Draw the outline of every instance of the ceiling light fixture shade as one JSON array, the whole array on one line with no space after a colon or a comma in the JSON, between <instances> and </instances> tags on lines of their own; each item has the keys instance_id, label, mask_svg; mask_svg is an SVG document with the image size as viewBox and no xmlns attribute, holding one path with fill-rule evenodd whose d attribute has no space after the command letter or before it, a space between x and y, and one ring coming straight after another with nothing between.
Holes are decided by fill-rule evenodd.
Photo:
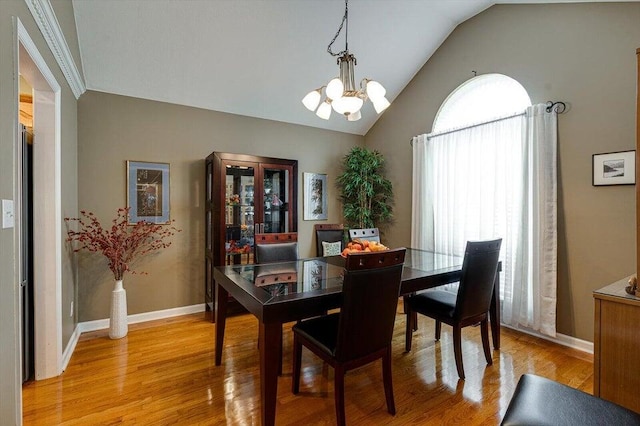
<instances>
[{"instance_id":1,"label":"ceiling light fixture shade","mask_svg":"<svg viewBox=\"0 0 640 426\"><path fill-rule=\"evenodd\" d=\"M321 118L325 120L329 120L331 113L331 106L328 100L325 100L318 108L316 115Z\"/></svg>"},{"instance_id":2,"label":"ceiling light fixture shade","mask_svg":"<svg viewBox=\"0 0 640 426\"><path fill-rule=\"evenodd\" d=\"M347 116L347 120L350 121L357 121L361 119L361 112L359 111L352 113Z\"/></svg>"},{"instance_id":3,"label":"ceiling light fixture shade","mask_svg":"<svg viewBox=\"0 0 640 426\"><path fill-rule=\"evenodd\" d=\"M359 112L363 104L363 100L356 95L351 92L346 92L345 95L335 100L331 104L334 110L340 114L347 116L352 113Z\"/></svg>"},{"instance_id":4,"label":"ceiling light fixture shade","mask_svg":"<svg viewBox=\"0 0 640 426\"><path fill-rule=\"evenodd\" d=\"M331 99L335 100L341 97L344 91L344 85L340 79L336 77L329 82L326 87L326 96Z\"/></svg>"},{"instance_id":5,"label":"ceiling light fixture shade","mask_svg":"<svg viewBox=\"0 0 640 426\"><path fill-rule=\"evenodd\" d=\"M368 80L366 84L366 91L367 95L373 102L379 99L384 97L386 93L386 89L382 85L376 81Z\"/></svg>"},{"instance_id":6,"label":"ceiling light fixture shade","mask_svg":"<svg viewBox=\"0 0 640 426\"><path fill-rule=\"evenodd\" d=\"M389 107L390 106L390 102L384 96L381 98L376 100L372 100L373 105L376 112L379 114Z\"/></svg>"},{"instance_id":7,"label":"ceiling light fixture shade","mask_svg":"<svg viewBox=\"0 0 640 426\"><path fill-rule=\"evenodd\" d=\"M339 28L333 39L328 46L327 52L333 56L338 57L337 61L340 71L339 77L332 79L325 87L325 100L319 105L316 115L328 121L332 109L346 117L348 121L358 121L361 117L360 110L367 99L371 100L375 110L378 114L385 110L391 103L385 98L386 91L380 83L366 78L360 82L360 87L356 89L354 74L355 66L357 62L355 56L348 52L348 0L345 0L345 13ZM311 111L315 110L322 97L322 87L307 94L303 100L303 104ZM335 53L330 49L344 27L345 29L345 50Z\"/></svg>"},{"instance_id":8,"label":"ceiling light fixture shade","mask_svg":"<svg viewBox=\"0 0 640 426\"><path fill-rule=\"evenodd\" d=\"M321 93L321 89L317 89L310 92L303 98L302 102L306 108L311 111L315 111L319 104L321 99L322 94Z\"/></svg>"}]
</instances>

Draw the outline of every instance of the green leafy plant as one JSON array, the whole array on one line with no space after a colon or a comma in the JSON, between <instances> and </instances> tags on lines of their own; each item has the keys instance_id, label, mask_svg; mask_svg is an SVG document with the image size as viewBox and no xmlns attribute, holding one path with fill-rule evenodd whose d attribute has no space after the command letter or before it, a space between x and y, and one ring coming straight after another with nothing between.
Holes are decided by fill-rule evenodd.
<instances>
[{"instance_id":1,"label":"green leafy plant","mask_svg":"<svg viewBox=\"0 0 640 426\"><path fill-rule=\"evenodd\" d=\"M391 182L384 175L385 159L378 151L359 147L354 147L343 159L342 163L343 173L336 179L343 207L343 215L345 223L352 228L365 228L380 227L391 222L392 218L393 192Z\"/></svg>"}]
</instances>

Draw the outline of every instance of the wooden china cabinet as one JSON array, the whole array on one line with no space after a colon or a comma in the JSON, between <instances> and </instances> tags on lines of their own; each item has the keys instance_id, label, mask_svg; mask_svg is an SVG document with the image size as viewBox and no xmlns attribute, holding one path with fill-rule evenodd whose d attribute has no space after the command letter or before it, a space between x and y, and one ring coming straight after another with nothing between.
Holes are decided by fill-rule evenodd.
<instances>
[{"instance_id":1,"label":"wooden china cabinet","mask_svg":"<svg viewBox=\"0 0 640 426\"><path fill-rule=\"evenodd\" d=\"M297 161L239 154L214 152L206 158L205 205L205 298L207 317L214 321L215 286L213 280L213 267L222 265L253 263L254 251L254 233L280 233L297 231Z\"/></svg>"}]
</instances>

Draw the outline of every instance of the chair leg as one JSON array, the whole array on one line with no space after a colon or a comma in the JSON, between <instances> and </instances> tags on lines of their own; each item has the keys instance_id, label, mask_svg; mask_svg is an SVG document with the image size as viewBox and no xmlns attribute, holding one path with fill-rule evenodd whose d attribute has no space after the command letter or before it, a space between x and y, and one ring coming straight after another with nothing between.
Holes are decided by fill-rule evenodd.
<instances>
[{"instance_id":1,"label":"chair leg","mask_svg":"<svg viewBox=\"0 0 640 426\"><path fill-rule=\"evenodd\" d=\"M335 367L334 375L335 377L334 384L334 395L336 411L337 425L340 426L346 426L346 421L344 399L344 379L345 371L342 366L339 365Z\"/></svg>"},{"instance_id":2,"label":"chair leg","mask_svg":"<svg viewBox=\"0 0 640 426\"><path fill-rule=\"evenodd\" d=\"M435 322L435 340L438 341L440 340L441 336L441 321L437 320Z\"/></svg>"},{"instance_id":3,"label":"chair leg","mask_svg":"<svg viewBox=\"0 0 640 426\"><path fill-rule=\"evenodd\" d=\"M454 325L453 328L454 353L457 371L460 379L464 380L465 378L463 366L462 354L461 345L461 327L458 325Z\"/></svg>"},{"instance_id":4,"label":"chair leg","mask_svg":"<svg viewBox=\"0 0 640 426\"><path fill-rule=\"evenodd\" d=\"M393 415L396 414L393 391L392 377L392 373L391 352L391 347L389 346L382 359L383 375L383 380L386 400L388 412Z\"/></svg>"},{"instance_id":5,"label":"chair leg","mask_svg":"<svg viewBox=\"0 0 640 426\"><path fill-rule=\"evenodd\" d=\"M492 358L489 341L488 332L488 321L486 318L480 323L481 329L481 333L483 348L485 356L486 361L488 365L492 365Z\"/></svg>"},{"instance_id":6,"label":"chair leg","mask_svg":"<svg viewBox=\"0 0 640 426\"><path fill-rule=\"evenodd\" d=\"M299 394L299 389L300 375L301 365L302 345L294 333L293 348L293 360L292 383L292 394Z\"/></svg>"},{"instance_id":7,"label":"chair leg","mask_svg":"<svg viewBox=\"0 0 640 426\"><path fill-rule=\"evenodd\" d=\"M405 351L410 353L412 345L412 333L414 329L413 321L415 321L414 316L415 312L409 311L411 310L406 309L406 321L405 344Z\"/></svg>"}]
</instances>

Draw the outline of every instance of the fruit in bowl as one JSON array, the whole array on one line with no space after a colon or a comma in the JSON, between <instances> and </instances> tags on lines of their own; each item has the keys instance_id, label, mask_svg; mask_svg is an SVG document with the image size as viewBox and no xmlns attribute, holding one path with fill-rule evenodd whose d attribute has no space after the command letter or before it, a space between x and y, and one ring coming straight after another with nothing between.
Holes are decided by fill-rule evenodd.
<instances>
[{"instance_id":1,"label":"fruit in bowl","mask_svg":"<svg viewBox=\"0 0 640 426\"><path fill-rule=\"evenodd\" d=\"M376 252L380 251L389 250L388 247L376 241L362 240L353 240L347 244L347 247L342 251L341 255L344 257L351 253L372 252Z\"/></svg>"}]
</instances>

